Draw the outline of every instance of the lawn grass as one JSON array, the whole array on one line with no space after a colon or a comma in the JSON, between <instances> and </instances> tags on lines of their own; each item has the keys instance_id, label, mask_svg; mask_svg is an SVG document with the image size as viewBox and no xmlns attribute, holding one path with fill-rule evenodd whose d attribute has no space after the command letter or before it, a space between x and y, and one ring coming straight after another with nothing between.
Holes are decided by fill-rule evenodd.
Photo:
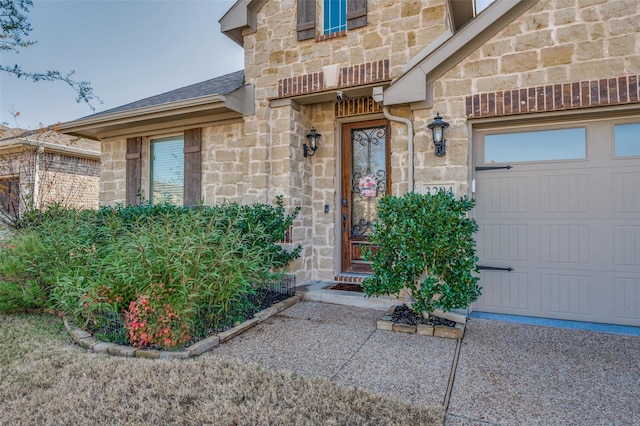
<instances>
[{"instance_id":1,"label":"lawn grass","mask_svg":"<svg viewBox=\"0 0 640 426\"><path fill-rule=\"evenodd\" d=\"M443 425L444 413L442 407L425 408L407 405L359 390L341 386L324 379L298 376L292 373L268 371L255 364L247 364L235 359L200 358L187 360L153 360L111 357L88 352L72 344L58 317L44 315L0 315L0 425L43 424L137 425L156 424L273 425Z\"/></svg>"}]
</instances>

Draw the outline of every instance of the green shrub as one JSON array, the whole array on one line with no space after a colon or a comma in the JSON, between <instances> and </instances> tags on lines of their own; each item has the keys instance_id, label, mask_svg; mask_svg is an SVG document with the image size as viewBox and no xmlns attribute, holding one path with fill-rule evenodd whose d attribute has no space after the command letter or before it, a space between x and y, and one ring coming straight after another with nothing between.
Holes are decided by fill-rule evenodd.
<instances>
[{"instance_id":1,"label":"green shrub","mask_svg":"<svg viewBox=\"0 0 640 426\"><path fill-rule=\"evenodd\" d=\"M402 289L408 289L413 299L412 310L420 314L430 314L436 307L447 311L468 306L480 296L477 272L477 260L473 235L478 229L476 222L466 216L475 204L465 196L458 200L448 192L440 191L436 195L409 193L401 197L387 196L379 201L378 219L369 240L378 247L375 253L366 253L366 259L372 261L374 274L363 282L363 290L368 295L399 295Z\"/></svg>"},{"instance_id":2,"label":"green shrub","mask_svg":"<svg viewBox=\"0 0 640 426\"><path fill-rule=\"evenodd\" d=\"M169 318L180 318L180 325L174 322L170 329L192 337L226 327L239 315L245 315L253 309L245 306L259 284L278 272L299 256L300 246L288 252L280 244L299 209L287 215L279 198L276 206L258 204L247 206L230 203L192 208L177 207L168 204L105 208L95 211L79 211L54 208L25 220L25 226L0 254L0 310L8 311L29 304L39 303L62 311L80 324L99 334L121 340L128 336L121 330L126 318L144 297L154 302L147 313L147 324L157 324L160 330L166 330ZM165 338L144 339L141 332L134 338L133 343L163 346ZM169 348L185 341L181 336L171 335ZM186 323L190 332L182 332ZM158 294L157 286L166 290Z\"/></svg>"}]
</instances>

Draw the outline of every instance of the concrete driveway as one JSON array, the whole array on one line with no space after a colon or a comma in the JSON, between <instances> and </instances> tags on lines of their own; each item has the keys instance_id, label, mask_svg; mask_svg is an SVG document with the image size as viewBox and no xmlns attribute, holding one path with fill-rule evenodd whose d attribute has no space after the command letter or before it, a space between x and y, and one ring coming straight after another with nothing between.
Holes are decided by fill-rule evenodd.
<instances>
[{"instance_id":1,"label":"concrete driveway","mask_svg":"<svg viewBox=\"0 0 640 426\"><path fill-rule=\"evenodd\" d=\"M303 375L327 377L341 384L357 387L411 404L447 406L446 425L636 425L640 424L640 337L533 326L470 318L465 336L461 341L377 330L376 323L384 311L312 302L301 302L216 348L205 356L237 358L258 363L268 368L290 370Z\"/></svg>"}]
</instances>

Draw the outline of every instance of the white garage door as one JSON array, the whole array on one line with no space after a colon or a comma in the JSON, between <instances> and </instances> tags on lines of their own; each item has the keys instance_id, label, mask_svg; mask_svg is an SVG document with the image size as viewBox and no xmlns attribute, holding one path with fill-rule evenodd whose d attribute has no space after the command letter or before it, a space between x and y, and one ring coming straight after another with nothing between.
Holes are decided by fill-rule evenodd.
<instances>
[{"instance_id":1,"label":"white garage door","mask_svg":"<svg viewBox=\"0 0 640 426\"><path fill-rule=\"evenodd\" d=\"M598 121L570 124L564 128L516 130L483 130L474 132L474 169L476 206L473 214L479 225L477 244L483 294L472 308L477 311L640 326L640 118L623 121Z\"/></svg>"}]
</instances>

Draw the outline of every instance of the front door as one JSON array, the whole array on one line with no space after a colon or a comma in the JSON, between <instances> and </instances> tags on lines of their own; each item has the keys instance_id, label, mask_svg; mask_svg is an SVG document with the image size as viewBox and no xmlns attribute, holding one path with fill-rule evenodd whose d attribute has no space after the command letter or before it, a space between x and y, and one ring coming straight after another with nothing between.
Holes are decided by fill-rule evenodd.
<instances>
[{"instance_id":1,"label":"front door","mask_svg":"<svg viewBox=\"0 0 640 426\"><path fill-rule=\"evenodd\" d=\"M342 183L341 187L342 201L341 230L342 272L351 272L372 273L371 264L363 259L363 248L370 245L367 237L372 231L372 225L377 216L378 202L383 195L390 193L389 140L389 122L384 119L362 122L343 124L342 129L343 152L342 163Z\"/></svg>"}]
</instances>

